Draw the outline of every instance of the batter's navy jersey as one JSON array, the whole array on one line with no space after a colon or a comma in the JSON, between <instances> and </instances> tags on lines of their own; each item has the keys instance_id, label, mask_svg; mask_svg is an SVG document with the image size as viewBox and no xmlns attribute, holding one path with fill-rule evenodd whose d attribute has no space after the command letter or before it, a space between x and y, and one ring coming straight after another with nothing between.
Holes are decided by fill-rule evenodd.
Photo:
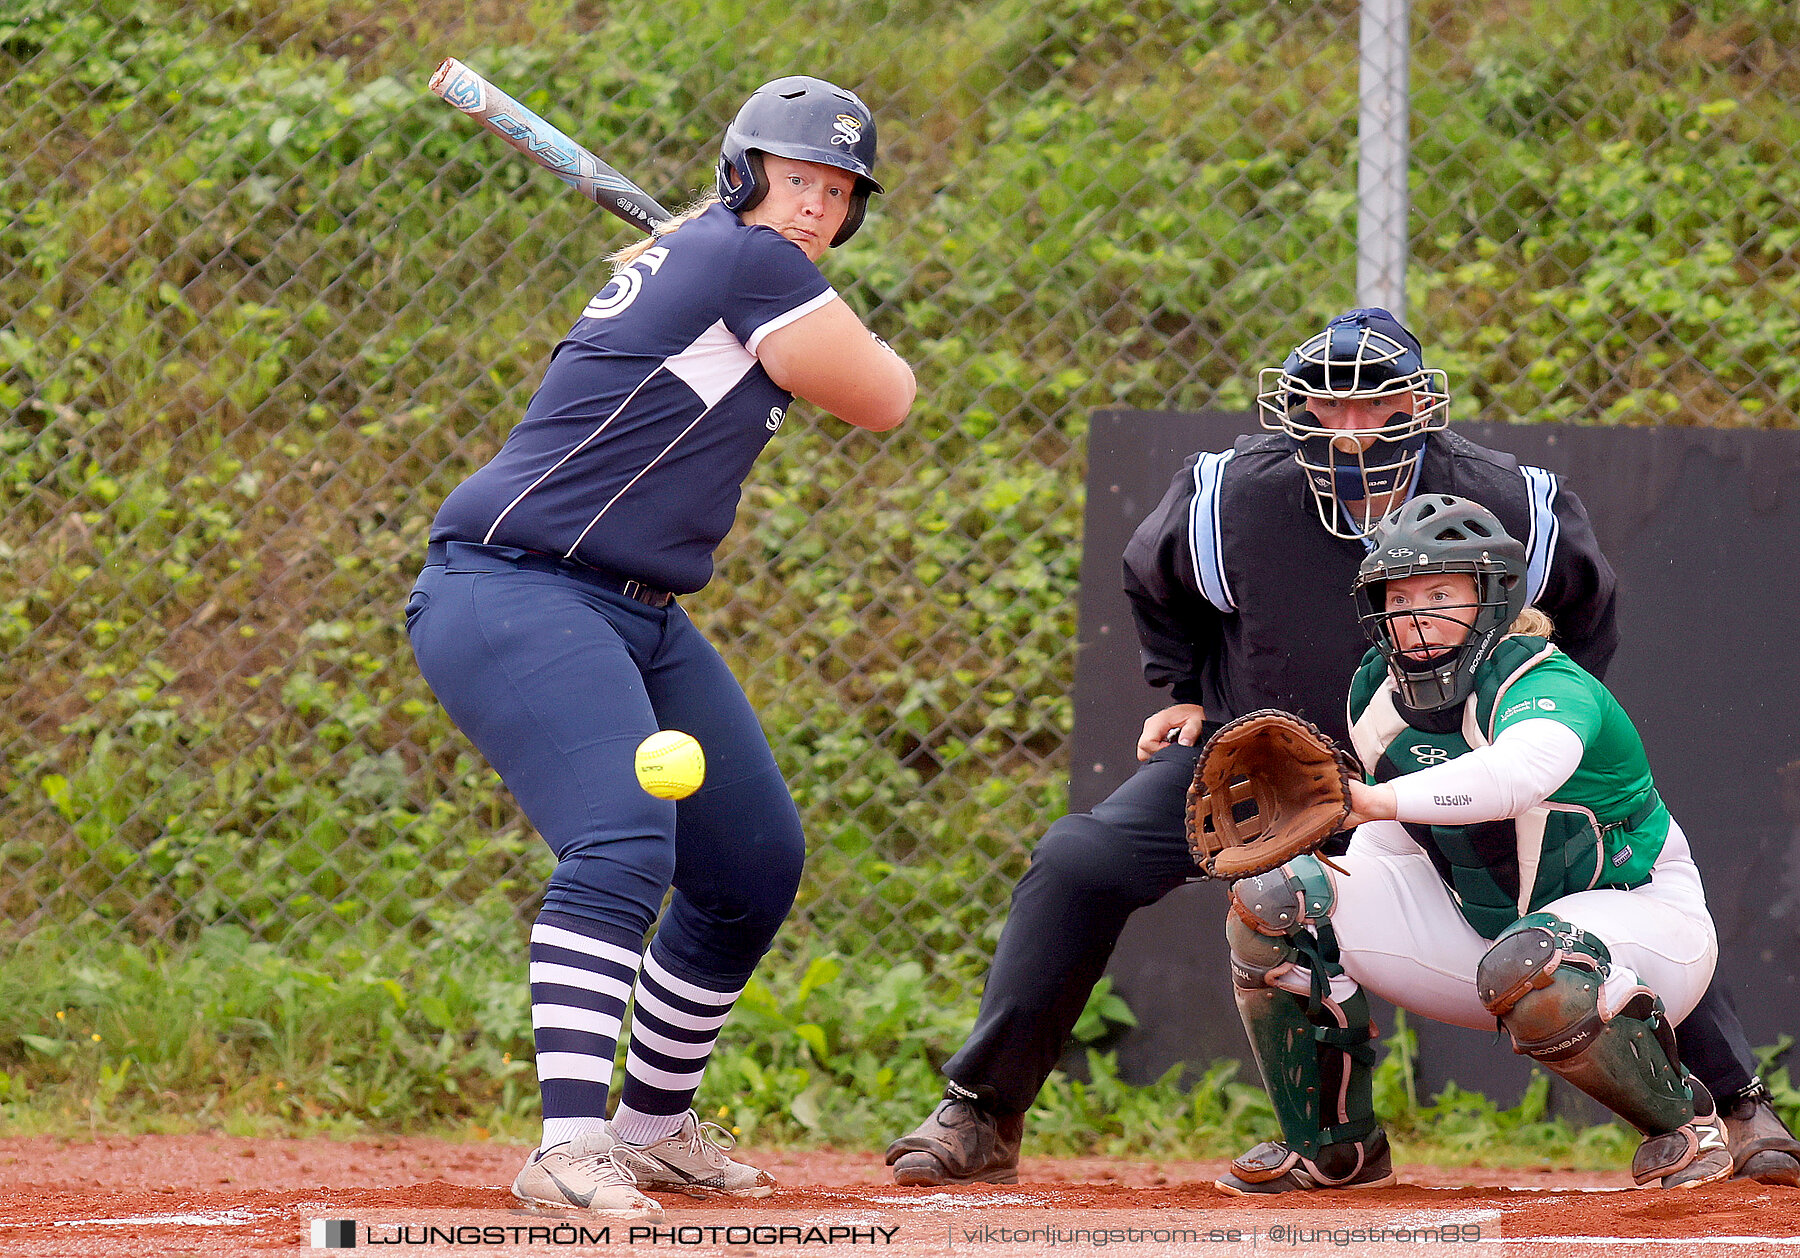
<instances>
[{"instance_id":1,"label":"batter's navy jersey","mask_svg":"<svg viewBox=\"0 0 1800 1258\"><path fill-rule=\"evenodd\" d=\"M508 546L555 555L679 593L699 590L711 578L714 552L732 526L744 478L777 429L793 396L772 382L755 356L763 337L832 301L836 293L800 248L768 227L743 225L733 212L716 204L640 256L602 288L555 351L544 380L499 453L448 496L433 523L430 539Z\"/></svg>"}]
</instances>

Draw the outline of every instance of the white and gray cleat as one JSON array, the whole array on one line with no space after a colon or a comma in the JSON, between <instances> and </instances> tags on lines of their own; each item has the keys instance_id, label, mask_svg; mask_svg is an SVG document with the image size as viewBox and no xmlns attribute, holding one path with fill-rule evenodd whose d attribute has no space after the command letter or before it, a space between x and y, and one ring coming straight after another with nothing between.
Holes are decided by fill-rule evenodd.
<instances>
[{"instance_id":1,"label":"white and gray cleat","mask_svg":"<svg viewBox=\"0 0 1800 1258\"><path fill-rule=\"evenodd\" d=\"M691 1108L677 1131L647 1145L625 1145L655 1169L636 1168L638 1183L648 1189L677 1192L699 1197L717 1196L764 1197L774 1192L775 1180L765 1172L734 1160L726 1152L736 1145L732 1136L716 1123L702 1122Z\"/></svg>"},{"instance_id":2,"label":"white and gray cleat","mask_svg":"<svg viewBox=\"0 0 1800 1258\"><path fill-rule=\"evenodd\" d=\"M644 1173L659 1171L629 1146L617 1141L608 1128L533 1154L512 1185L513 1196L530 1207L577 1210L612 1217L662 1219L662 1206L641 1190Z\"/></svg>"}]
</instances>

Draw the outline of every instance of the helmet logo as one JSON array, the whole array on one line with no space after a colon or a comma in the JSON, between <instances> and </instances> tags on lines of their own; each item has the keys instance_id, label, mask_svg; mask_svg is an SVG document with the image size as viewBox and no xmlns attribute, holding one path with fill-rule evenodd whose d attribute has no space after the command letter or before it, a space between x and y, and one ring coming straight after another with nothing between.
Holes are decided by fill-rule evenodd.
<instances>
[{"instance_id":1,"label":"helmet logo","mask_svg":"<svg viewBox=\"0 0 1800 1258\"><path fill-rule=\"evenodd\" d=\"M1390 548L1387 553L1391 556L1401 558L1412 555L1414 552L1411 548L1403 547Z\"/></svg>"},{"instance_id":2,"label":"helmet logo","mask_svg":"<svg viewBox=\"0 0 1800 1258\"><path fill-rule=\"evenodd\" d=\"M861 142L862 121L854 116L845 114L840 114L835 117L833 125L834 133L830 143L835 146L853 147Z\"/></svg>"}]
</instances>

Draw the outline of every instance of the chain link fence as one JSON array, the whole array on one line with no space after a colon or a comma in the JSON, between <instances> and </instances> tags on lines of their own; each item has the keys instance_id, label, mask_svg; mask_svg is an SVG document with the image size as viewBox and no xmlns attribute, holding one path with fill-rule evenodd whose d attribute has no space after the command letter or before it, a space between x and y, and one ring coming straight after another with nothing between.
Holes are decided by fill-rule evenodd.
<instances>
[{"instance_id":1,"label":"chain link fence","mask_svg":"<svg viewBox=\"0 0 1800 1258\"><path fill-rule=\"evenodd\" d=\"M887 194L826 273L918 371L921 401L903 430L877 438L799 408L756 470L713 586L685 602L747 683L802 807L814 850L796 919L777 947L868 948L979 969L1033 840L1064 805L1086 417L1097 407L1246 409L1255 373L1355 299L1358 7L1349 0L864 0L783 6L671 0L657 6L469 0L10 0L0 11L0 405L0 785L0 905L11 930L178 942L221 922L289 947L516 928L532 913L550 857L417 677L398 616L438 501L500 445L558 340L630 234L424 91L439 58L458 56L675 205L705 189L722 127L751 88L780 73L813 72L857 88L877 113ZM1413 8L1410 320L1451 378L1459 418L1792 426L1799 400L1800 26L1786 0L1533 0L1490 6L1436 1Z\"/></svg>"}]
</instances>

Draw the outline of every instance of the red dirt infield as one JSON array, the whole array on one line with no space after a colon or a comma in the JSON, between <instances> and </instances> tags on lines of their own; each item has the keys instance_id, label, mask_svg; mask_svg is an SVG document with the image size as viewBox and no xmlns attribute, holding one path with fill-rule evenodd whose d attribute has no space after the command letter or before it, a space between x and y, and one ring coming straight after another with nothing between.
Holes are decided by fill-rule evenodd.
<instances>
[{"instance_id":1,"label":"red dirt infield","mask_svg":"<svg viewBox=\"0 0 1800 1258\"><path fill-rule=\"evenodd\" d=\"M527 1151L516 1146L402 1138L343 1141L188 1136L0 1139L0 1254L76 1258L111 1255L222 1257L311 1249L313 1219L354 1220L359 1249L507 1254L843 1254L871 1248L896 1256L988 1251L987 1257L1106 1250L1130 1254L1357 1255L1501 1255L1534 1258L1590 1253L1800 1257L1800 1190L1735 1182L1680 1192L1636 1190L1624 1174L1402 1166L1396 1188L1244 1201L1211 1186L1224 1163L1024 1158L1021 1185L943 1189L899 1189L874 1153L788 1152L742 1155L776 1175L782 1187L761 1201L704 1201L661 1195L667 1216L658 1224L519 1210L506 1188Z\"/></svg>"}]
</instances>

